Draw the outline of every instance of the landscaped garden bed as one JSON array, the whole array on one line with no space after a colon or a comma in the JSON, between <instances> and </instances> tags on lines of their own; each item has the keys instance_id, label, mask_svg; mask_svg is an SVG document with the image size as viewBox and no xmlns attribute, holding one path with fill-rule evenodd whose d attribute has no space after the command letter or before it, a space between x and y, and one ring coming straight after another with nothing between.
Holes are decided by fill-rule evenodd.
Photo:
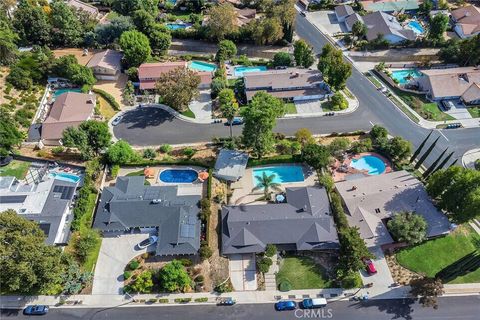
<instances>
[{"instance_id":1,"label":"landscaped garden bed","mask_svg":"<svg viewBox=\"0 0 480 320\"><path fill-rule=\"evenodd\" d=\"M450 234L444 237L427 241L419 245L400 250L396 255L396 259L400 265L417 273L423 274L429 277L433 277L443 269L455 263L469 254L478 250L478 243L480 240L480 236L468 226L460 226ZM469 273L465 275L460 275L448 283L461 283L480 282L480 268L475 271Z\"/></svg>"},{"instance_id":2,"label":"landscaped garden bed","mask_svg":"<svg viewBox=\"0 0 480 320\"><path fill-rule=\"evenodd\" d=\"M0 176L13 176L20 180L24 179L27 173L30 166L30 162L21 161L17 160L13 160L11 163L4 167L0 168Z\"/></svg>"}]
</instances>

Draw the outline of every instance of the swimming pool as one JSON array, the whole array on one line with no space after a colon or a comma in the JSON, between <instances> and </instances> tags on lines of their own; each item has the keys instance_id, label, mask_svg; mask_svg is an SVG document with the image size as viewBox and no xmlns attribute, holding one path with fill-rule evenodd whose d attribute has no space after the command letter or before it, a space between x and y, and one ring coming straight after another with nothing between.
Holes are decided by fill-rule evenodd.
<instances>
[{"instance_id":1,"label":"swimming pool","mask_svg":"<svg viewBox=\"0 0 480 320\"><path fill-rule=\"evenodd\" d=\"M273 166L271 167L265 167L261 168L253 169L252 175L254 184L258 184L258 179L255 177L262 177L264 172L268 176L274 174L275 176L273 182L282 184L283 183L303 182L305 179L302 168L301 166Z\"/></svg>"},{"instance_id":2,"label":"swimming pool","mask_svg":"<svg viewBox=\"0 0 480 320\"><path fill-rule=\"evenodd\" d=\"M195 170L189 169L168 169L163 171L162 171L159 176L159 180L165 183L191 183L198 179L198 174Z\"/></svg>"},{"instance_id":3,"label":"swimming pool","mask_svg":"<svg viewBox=\"0 0 480 320\"><path fill-rule=\"evenodd\" d=\"M411 28L410 29L414 31L414 33L418 35L419 34L423 34L424 32L424 30L420 23L418 21L412 20L414 21L411 21L406 25Z\"/></svg>"},{"instance_id":4,"label":"swimming pool","mask_svg":"<svg viewBox=\"0 0 480 320\"><path fill-rule=\"evenodd\" d=\"M166 26L169 30L171 30L185 29L190 26L189 25L181 23L170 23L166 24Z\"/></svg>"},{"instance_id":5,"label":"swimming pool","mask_svg":"<svg viewBox=\"0 0 480 320\"><path fill-rule=\"evenodd\" d=\"M53 92L55 98L64 93L69 92L76 92L80 93L81 91L81 89L79 88L68 88L66 89L58 89Z\"/></svg>"},{"instance_id":6,"label":"swimming pool","mask_svg":"<svg viewBox=\"0 0 480 320\"><path fill-rule=\"evenodd\" d=\"M351 162L350 166L358 170L367 170L368 175L379 175L385 172L386 167L384 162L383 161L383 160L378 157L371 155L365 155L367 156L363 156L358 159L353 159Z\"/></svg>"},{"instance_id":7,"label":"swimming pool","mask_svg":"<svg viewBox=\"0 0 480 320\"><path fill-rule=\"evenodd\" d=\"M59 180L70 182L77 183L80 181L80 177L76 175L67 173L57 172L51 172L50 174L49 172L49 177Z\"/></svg>"},{"instance_id":8,"label":"swimming pool","mask_svg":"<svg viewBox=\"0 0 480 320\"><path fill-rule=\"evenodd\" d=\"M239 66L234 68L234 76L239 77L241 77L245 74L243 73L254 72L262 72L267 70L267 67L265 66L253 66L249 67L245 66Z\"/></svg>"},{"instance_id":9,"label":"swimming pool","mask_svg":"<svg viewBox=\"0 0 480 320\"><path fill-rule=\"evenodd\" d=\"M214 64L204 62L200 61L191 61L189 64L189 68L193 70L199 71L203 71L212 72L216 70L217 68L218 67Z\"/></svg>"},{"instance_id":10,"label":"swimming pool","mask_svg":"<svg viewBox=\"0 0 480 320\"><path fill-rule=\"evenodd\" d=\"M403 69L401 70L392 70L391 75L392 79L397 80L399 84L407 84L412 77L414 79L422 76L421 72L415 69Z\"/></svg>"}]
</instances>

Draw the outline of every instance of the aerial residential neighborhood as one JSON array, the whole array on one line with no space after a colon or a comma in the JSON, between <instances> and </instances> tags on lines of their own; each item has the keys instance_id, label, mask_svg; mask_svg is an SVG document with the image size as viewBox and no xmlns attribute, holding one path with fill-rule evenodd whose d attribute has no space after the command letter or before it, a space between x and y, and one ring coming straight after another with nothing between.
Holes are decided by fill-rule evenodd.
<instances>
[{"instance_id":1,"label":"aerial residential neighborhood","mask_svg":"<svg viewBox=\"0 0 480 320\"><path fill-rule=\"evenodd\" d=\"M477 319L479 311L480 271L480 4L473 0L374 0L1 0L0 9L0 319L26 319L34 315L49 319L324 319Z\"/></svg>"}]
</instances>

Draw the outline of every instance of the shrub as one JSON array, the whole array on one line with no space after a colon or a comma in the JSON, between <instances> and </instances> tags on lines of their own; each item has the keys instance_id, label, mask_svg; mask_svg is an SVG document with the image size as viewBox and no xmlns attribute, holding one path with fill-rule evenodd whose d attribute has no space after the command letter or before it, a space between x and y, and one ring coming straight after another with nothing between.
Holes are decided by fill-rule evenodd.
<instances>
[{"instance_id":1,"label":"shrub","mask_svg":"<svg viewBox=\"0 0 480 320\"><path fill-rule=\"evenodd\" d=\"M132 269L132 271L137 269L140 265L139 261L135 260L133 260L129 263L128 267L131 271Z\"/></svg>"},{"instance_id":2,"label":"shrub","mask_svg":"<svg viewBox=\"0 0 480 320\"><path fill-rule=\"evenodd\" d=\"M286 140L281 140L276 144L276 148L278 153L284 155L291 154L291 149L292 143L288 140L284 139Z\"/></svg>"},{"instance_id":3,"label":"shrub","mask_svg":"<svg viewBox=\"0 0 480 320\"><path fill-rule=\"evenodd\" d=\"M130 271L124 271L123 276L125 280L129 279L132 275L132 272Z\"/></svg>"},{"instance_id":4,"label":"shrub","mask_svg":"<svg viewBox=\"0 0 480 320\"><path fill-rule=\"evenodd\" d=\"M268 257L262 257L261 259L257 260L257 266L259 271L263 273L267 273L268 272L270 267L273 263L272 259Z\"/></svg>"},{"instance_id":5,"label":"shrub","mask_svg":"<svg viewBox=\"0 0 480 320\"><path fill-rule=\"evenodd\" d=\"M54 154L59 154L63 152L64 152L64 147L62 146L57 146L53 148L52 148L51 152Z\"/></svg>"},{"instance_id":6,"label":"shrub","mask_svg":"<svg viewBox=\"0 0 480 320\"><path fill-rule=\"evenodd\" d=\"M214 289L215 292L222 293L231 292L233 291L233 287L230 281L225 281L227 282L224 282L215 286Z\"/></svg>"},{"instance_id":7,"label":"shrub","mask_svg":"<svg viewBox=\"0 0 480 320\"><path fill-rule=\"evenodd\" d=\"M183 149L183 155L187 157L188 158L194 157L193 156L196 152L196 150L190 147L186 147L188 148Z\"/></svg>"},{"instance_id":8,"label":"shrub","mask_svg":"<svg viewBox=\"0 0 480 320\"><path fill-rule=\"evenodd\" d=\"M202 244L199 251L200 258L203 260L205 260L211 257L213 253L211 248L206 244Z\"/></svg>"},{"instance_id":9,"label":"shrub","mask_svg":"<svg viewBox=\"0 0 480 320\"><path fill-rule=\"evenodd\" d=\"M120 171L120 166L117 164L116 164L112 166L111 169L110 173L112 178L116 178L118 175L119 169Z\"/></svg>"},{"instance_id":10,"label":"shrub","mask_svg":"<svg viewBox=\"0 0 480 320\"><path fill-rule=\"evenodd\" d=\"M169 299L165 298L161 298L157 300L159 301L157 302L162 303L169 303Z\"/></svg>"},{"instance_id":11,"label":"shrub","mask_svg":"<svg viewBox=\"0 0 480 320\"><path fill-rule=\"evenodd\" d=\"M358 272L351 271L341 278L342 289L343 288L345 289L358 288L362 286L362 281L358 273Z\"/></svg>"},{"instance_id":12,"label":"shrub","mask_svg":"<svg viewBox=\"0 0 480 320\"><path fill-rule=\"evenodd\" d=\"M190 298L175 298L174 301L176 303L186 303L191 302L192 299Z\"/></svg>"},{"instance_id":13,"label":"shrub","mask_svg":"<svg viewBox=\"0 0 480 320\"><path fill-rule=\"evenodd\" d=\"M272 257L277 253L277 249L275 245L273 244L267 244L265 252L265 255L268 257Z\"/></svg>"},{"instance_id":14,"label":"shrub","mask_svg":"<svg viewBox=\"0 0 480 320\"><path fill-rule=\"evenodd\" d=\"M93 88L92 91L97 94L101 96L103 98L111 105L114 110L119 111L121 110L120 106L113 96L106 92L102 90L95 88Z\"/></svg>"},{"instance_id":15,"label":"shrub","mask_svg":"<svg viewBox=\"0 0 480 320\"><path fill-rule=\"evenodd\" d=\"M155 303L159 300L155 298L151 298L146 301L149 303Z\"/></svg>"},{"instance_id":16,"label":"shrub","mask_svg":"<svg viewBox=\"0 0 480 320\"><path fill-rule=\"evenodd\" d=\"M340 92L336 92L331 98L332 106L333 110L337 111L344 110L348 108L348 102L346 99Z\"/></svg>"},{"instance_id":17,"label":"shrub","mask_svg":"<svg viewBox=\"0 0 480 320\"><path fill-rule=\"evenodd\" d=\"M85 262L87 257L90 253L96 246L100 240L99 236L97 232L91 229L89 231L78 238L77 239L74 246L75 248L75 253L80 262Z\"/></svg>"},{"instance_id":18,"label":"shrub","mask_svg":"<svg viewBox=\"0 0 480 320\"><path fill-rule=\"evenodd\" d=\"M203 283L204 281L204 277L203 275L199 275L193 280L197 283Z\"/></svg>"},{"instance_id":19,"label":"shrub","mask_svg":"<svg viewBox=\"0 0 480 320\"><path fill-rule=\"evenodd\" d=\"M199 298L197 298L193 301L198 302L208 302L208 297L203 297Z\"/></svg>"},{"instance_id":20,"label":"shrub","mask_svg":"<svg viewBox=\"0 0 480 320\"><path fill-rule=\"evenodd\" d=\"M153 287L153 284L152 275L151 271L144 271L136 278L134 283L130 286L134 292L145 293L149 293Z\"/></svg>"},{"instance_id":21,"label":"shrub","mask_svg":"<svg viewBox=\"0 0 480 320\"><path fill-rule=\"evenodd\" d=\"M173 148L172 147L172 146L168 144L163 144L165 145L160 146L159 151L160 149L160 152L167 154L171 152Z\"/></svg>"},{"instance_id":22,"label":"shrub","mask_svg":"<svg viewBox=\"0 0 480 320\"><path fill-rule=\"evenodd\" d=\"M282 279L279 285L279 290L283 292L290 291L292 289L292 285L291 284L287 279Z\"/></svg>"},{"instance_id":23,"label":"shrub","mask_svg":"<svg viewBox=\"0 0 480 320\"><path fill-rule=\"evenodd\" d=\"M143 151L143 158L152 160L156 157L156 153L155 150L151 149L152 148L148 148Z\"/></svg>"},{"instance_id":24,"label":"shrub","mask_svg":"<svg viewBox=\"0 0 480 320\"><path fill-rule=\"evenodd\" d=\"M180 263L185 267L189 267L193 265L193 263L190 259L186 258L181 258L183 259L179 259Z\"/></svg>"}]
</instances>

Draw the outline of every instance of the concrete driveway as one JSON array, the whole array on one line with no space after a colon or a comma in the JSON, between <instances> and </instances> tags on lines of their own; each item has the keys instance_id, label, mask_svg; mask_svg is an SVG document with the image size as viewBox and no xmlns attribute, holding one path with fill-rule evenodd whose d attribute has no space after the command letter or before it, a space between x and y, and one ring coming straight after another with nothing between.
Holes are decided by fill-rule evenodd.
<instances>
[{"instance_id":1,"label":"concrete driveway","mask_svg":"<svg viewBox=\"0 0 480 320\"><path fill-rule=\"evenodd\" d=\"M466 107L461 101L457 100L458 101L453 101L454 105L449 111L443 111L458 120L465 119L472 119L471 115L468 111Z\"/></svg>"},{"instance_id":2,"label":"concrete driveway","mask_svg":"<svg viewBox=\"0 0 480 320\"><path fill-rule=\"evenodd\" d=\"M309 12L307 15L307 19L321 30L326 32L331 35L341 32L348 32L344 23L339 23L337 19L334 11L316 11L314 12Z\"/></svg>"},{"instance_id":3,"label":"concrete driveway","mask_svg":"<svg viewBox=\"0 0 480 320\"><path fill-rule=\"evenodd\" d=\"M200 91L199 96L188 105L190 109L195 115L195 119L200 120L206 120L211 121L212 117L212 109L211 90L207 89L209 90L204 90Z\"/></svg>"},{"instance_id":4,"label":"concrete driveway","mask_svg":"<svg viewBox=\"0 0 480 320\"><path fill-rule=\"evenodd\" d=\"M102 239L102 243L94 274L92 294L123 294L123 289L122 291L124 281L123 274L125 267L132 259L141 254L148 251L152 251L156 248L154 244L146 249L137 250L136 245L143 240L148 238L150 234L127 234L114 237L107 237Z\"/></svg>"},{"instance_id":5,"label":"concrete driveway","mask_svg":"<svg viewBox=\"0 0 480 320\"><path fill-rule=\"evenodd\" d=\"M295 106L298 114L309 114L321 112L323 111L321 107L321 101L317 99L312 100L296 101L295 102Z\"/></svg>"},{"instance_id":6,"label":"concrete driveway","mask_svg":"<svg viewBox=\"0 0 480 320\"><path fill-rule=\"evenodd\" d=\"M376 257L376 258L372 260L378 273L370 275L364 270L361 271L361 277L364 284L373 283L373 287L375 288L375 291L379 291L386 290L392 285L394 281L392 277L384 255L382 249L378 246L369 249Z\"/></svg>"},{"instance_id":7,"label":"concrete driveway","mask_svg":"<svg viewBox=\"0 0 480 320\"><path fill-rule=\"evenodd\" d=\"M230 279L235 290L236 291L252 291L257 289L256 266L255 258L255 254L240 254L229 256L229 263Z\"/></svg>"}]
</instances>

